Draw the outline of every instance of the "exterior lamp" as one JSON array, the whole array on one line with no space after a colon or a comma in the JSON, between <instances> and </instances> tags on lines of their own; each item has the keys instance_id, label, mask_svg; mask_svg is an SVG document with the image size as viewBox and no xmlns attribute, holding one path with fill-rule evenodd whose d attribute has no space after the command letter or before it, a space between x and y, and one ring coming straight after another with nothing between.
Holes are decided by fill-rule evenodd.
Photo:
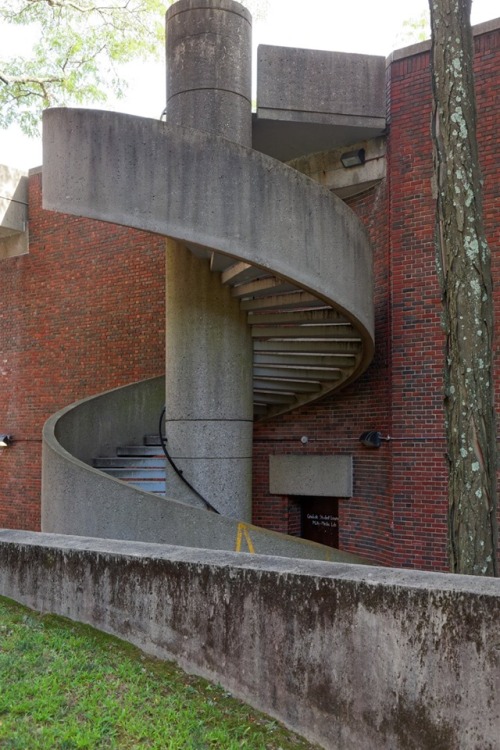
<instances>
[{"instance_id":1,"label":"exterior lamp","mask_svg":"<svg viewBox=\"0 0 500 750\"><path fill-rule=\"evenodd\" d=\"M349 168L362 165L365 163L365 148L360 149L345 153L341 155L340 159L344 168Z\"/></svg>"},{"instance_id":2,"label":"exterior lamp","mask_svg":"<svg viewBox=\"0 0 500 750\"><path fill-rule=\"evenodd\" d=\"M0 434L0 448L5 447L7 447L12 443L13 439L11 435L5 434Z\"/></svg>"},{"instance_id":3,"label":"exterior lamp","mask_svg":"<svg viewBox=\"0 0 500 750\"><path fill-rule=\"evenodd\" d=\"M359 438L359 440L363 446L370 448L379 448L382 441L391 441L391 436L383 437L381 433L377 431L364 431Z\"/></svg>"}]
</instances>

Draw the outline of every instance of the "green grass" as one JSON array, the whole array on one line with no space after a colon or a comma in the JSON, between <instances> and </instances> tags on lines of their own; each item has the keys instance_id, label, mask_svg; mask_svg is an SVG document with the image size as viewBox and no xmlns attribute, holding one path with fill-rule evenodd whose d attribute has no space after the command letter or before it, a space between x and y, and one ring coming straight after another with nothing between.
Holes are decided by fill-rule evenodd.
<instances>
[{"instance_id":1,"label":"green grass","mask_svg":"<svg viewBox=\"0 0 500 750\"><path fill-rule=\"evenodd\" d=\"M233 698L220 687L184 673L174 665L147 657L129 644L90 628L56 616L43 616L0 596L0 750L131 750L135 749L188 750L311 750L314 746L285 729L274 721Z\"/></svg>"}]
</instances>

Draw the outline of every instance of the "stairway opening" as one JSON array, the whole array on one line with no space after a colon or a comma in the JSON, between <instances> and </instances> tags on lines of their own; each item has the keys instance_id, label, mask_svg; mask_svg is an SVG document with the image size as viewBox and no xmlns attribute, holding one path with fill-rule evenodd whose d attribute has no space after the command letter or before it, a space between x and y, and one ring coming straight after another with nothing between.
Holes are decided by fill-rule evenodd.
<instances>
[{"instance_id":1,"label":"stairway opening","mask_svg":"<svg viewBox=\"0 0 500 750\"><path fill-rule=\"evenodd\" d=\"M339 548L339 499L335 497L313 496L298 496L301 507L301 537L337 549Z\"/></svg>"}]
</instances>

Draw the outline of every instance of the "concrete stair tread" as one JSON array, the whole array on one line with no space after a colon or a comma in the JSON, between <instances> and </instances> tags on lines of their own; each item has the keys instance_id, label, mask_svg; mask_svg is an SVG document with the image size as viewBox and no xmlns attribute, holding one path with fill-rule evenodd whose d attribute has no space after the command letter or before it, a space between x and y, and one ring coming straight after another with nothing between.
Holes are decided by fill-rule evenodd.
<instances>
[{"instance_id":1,"label":"concrete stair tread","mask_svg":"<svg viewBox=\"0 0 500 750\"><path fill-rule=\"evenodd\" d=\"M165 469L150 470L145 469L121 468L110 467L102 469L104 472L115 477L126 480L138 479L151 480L158 480L165 481Z\"/></svg>"},{"instance_id":2,"label":"concrete stair tread","mask_svg":"<svg viewBox=\"0 0 500 750\"><path fill-rule=\"evenodd\" d=\"M238 298L250 297L253 299L260 297L267 297L271 294L275 295L296 290L298 289L296 285L273 276L270 276L234 286L231 291L232 296Z\"/></svg>"},{"instance_id":3,"label":"concrete stair tread","mask_svg":"<svg viewBox=\"0 0 500 750\"><path fill-rule=\"evenodd\" d=\"M334 369L353 369L355 362L354 355L328 354L290 354L286 352L254 352L254 372L261 368L285 367L296 368L307 368L305 369L317 368L328 372Z\"/></svg>"},{"instance_id":4,"label":"concrete stair tread","mask_svg":"<svg viewBox=\"0 0 500 750\"><path fill-rule=\"evenodd\" d=\"M166 483L158 481L153 480L153 481L136 480L129 483L142 490L149 492L153 492L159 494L166 494Z\"/></svg>"},{"instance_id":5,"label":"concrete stair tread","mask_svg":"<svg viewBox=\"0 0 500 750\"><path fill-rule=\"evenodd\" d=\"M221 282L225 285L231 285L245 283L261 278L265 277L269 278L272 275L255 266L243 262L239 262L232 265L221 273Z\"/></svg>"},{"instance_id":6,"label":"concrete stair tread","mask_svg":"<svg viewBox=\"0 0 500 750\"><path fill-rule=\"evenodd\" d=\"M314 323L332 323L342 325L348 324L346 318L337 311L327 306L322 308L291 311L262 312L252 311L248 313L247 320L250 325L285 325L289 324L294 325L302 325Z\"/></svg>"},{"instance_id":7,"label":"concrete stair tread","mask_svg":"<svg viewBox=\"0 0 500 750\"><path fill-rule=\"evenodd\" d=\"M139 456L135 457L98 457L93 460L93 465L97 468L102 468L104 469L110 467L128 469L160 469L164 468L166 459L160 456L156 457L143 457Z\"/></svg>"},{"instance_id":8,"label":"concrete stair tread","mask_svg":"<svg viewBox=\"0 0 500 750\"><path fill-rule=\"evenodd\" d=\"M289 338L296 338L308 341L312 339L346 339L358 342L360 339L356 334L352 326L348 325L327 324L323 325L311 325L295 326L285 325L265 326L253 325L251 334L253 338L263 338L267 339L272 338L284 339Z\"/></svg>"},{"instance_id":9,"label":"concrete stair tread","mask_svg":"<svg viewBox=\"0 0 500 750\"><path fill-rule=\"evenodd\" d=\"M253 297L241 300L240 305L241 309L247 311L253 311L257 310L264 311L270 311L278 309L283 310L292 310L297 308L316 307L321 308L325 306L325 302L321 300L309 293L295 289L294 291L282 294L270 294L270 296L265 296Z\"/></svg>"},{"instance_id":10,"label":"concrete stair tread","mask_svg":"<svg viewBox=\"0 0 500 750\"><path fill-rule=\"evenodd\" d=\"M126 457L135 457L133 456L145 457L152 456L165 458L161 446L141 445L130 445L128 446L121 446L117 448L117 456Z\"/></svg>"},{"instance_id":11,"label":"concrete stair tread","mask_svg":"<svg viewBox=\"0 0 500 750\"><path fill-rule=\"evenodd\" d=\"M302 393L315 393L321 390L321 386L319 382L309 381L303 381L279 379L261 378L254 378L254 390L265 390L269 392Z\"/></svg>"},{"instance_id":12,"label":"concrete stair tread","mask_svg":"<svg viewBox=\"0 0 500 750\"><path fill-rule=\"evenodd\" d=\"M254 366L253 373L255 379L270 378L282 380L322 382L334 381L340 377L340 374L335 367L308 367L306 366L298 367L291 365L282 365L280 366Z\"/></svg>"}]
</instances>

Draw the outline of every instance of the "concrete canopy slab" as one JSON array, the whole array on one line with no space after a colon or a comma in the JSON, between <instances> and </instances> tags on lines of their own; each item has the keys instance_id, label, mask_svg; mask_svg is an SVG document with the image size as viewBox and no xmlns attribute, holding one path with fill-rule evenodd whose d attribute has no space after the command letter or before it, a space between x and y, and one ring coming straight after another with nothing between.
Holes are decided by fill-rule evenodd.
<instances>
[{"instance_id":1,"label":"concrete canopy slab","mask_svg":"<svg viewBox=\"0 0 500 750\"><path fill-rule=\"evenodd\" d=\"M386 125L385 98L385 58L376 56L260 45L258 51L257 82L257 114L253 124L253 147L284 161L305 154L329 149L382 135Z\"/></svg>"},{"instance_id":2,"label":"concrete canopy slab","mask_svg":"<svg viewBox=\"0 0 500 750\"><path fill-rule=\"evenodd\" d=\"M0 164L0 259L18 256L28 252L28 233L27 229L28 207L28 177L26 173Z\"/></svg>"},{"instance_id":3,"label":"concrete canopy slab","mask_svg":"<svg viewBox=\"0 0 500 750\"><path fill-rule=\"evenodd\" d=\"M28 194L28 178L26 173L0 164L0 237L5 237L24 232L26 228L27 216Z\"/></svg>"}]
</instances>

